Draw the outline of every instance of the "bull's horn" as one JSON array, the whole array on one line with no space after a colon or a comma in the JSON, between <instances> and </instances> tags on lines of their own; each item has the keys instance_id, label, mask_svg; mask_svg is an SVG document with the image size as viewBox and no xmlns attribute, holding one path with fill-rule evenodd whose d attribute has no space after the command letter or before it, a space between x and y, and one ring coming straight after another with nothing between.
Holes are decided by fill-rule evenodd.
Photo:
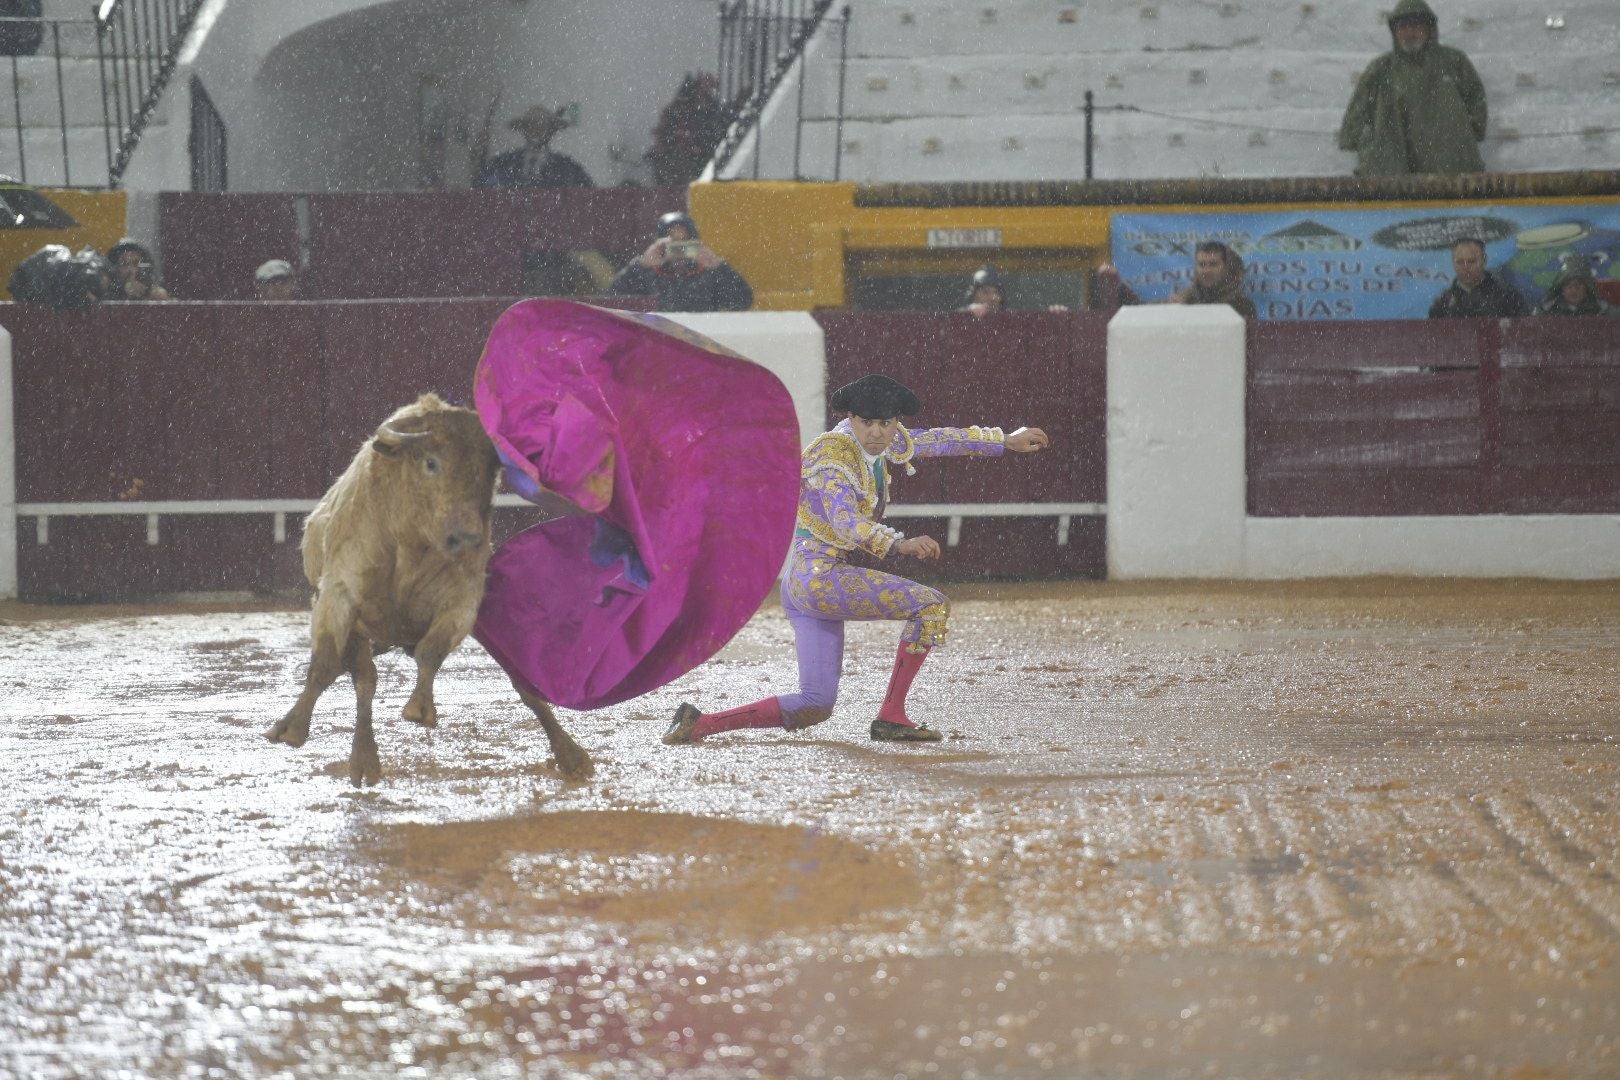
<instances>
[{"instance_id":1,"label":"bull's horn","mask_svg":"<svg viewBox=\"0 0 1620 1080\"><path fill-rule=\"evenodd\" d=\"M375 439L387 446L396 447L408 441L430 438L432 433L428 432L404 432L391 427L388 423L384 423L376 430Z\"/></svg>"}]
</instances>

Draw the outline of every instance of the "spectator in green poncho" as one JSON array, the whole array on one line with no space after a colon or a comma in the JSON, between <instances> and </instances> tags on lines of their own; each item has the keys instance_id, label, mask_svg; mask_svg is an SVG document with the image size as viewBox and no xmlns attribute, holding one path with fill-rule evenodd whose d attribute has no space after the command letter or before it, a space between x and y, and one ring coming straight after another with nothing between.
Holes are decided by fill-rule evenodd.
<instances>
[{"instance_id":1,"label":"spectator in green poncho","mask_svg":"<svg viewBox=\"0 0 1620 1080\"><path fill-rule=\"evenodd\" d=\"M1395 48L1375 60L1362 74L1347 109L1337 138L1340 148L1358 153L1357 175L1395 175L1415 173L1455 174L1484 171L1478 145L1487 131L1487 107L1483 84L1464 52L1437 43L1437 18L1424 0L1399 0L1388 21Z\"/></svg>"}]
</instances>

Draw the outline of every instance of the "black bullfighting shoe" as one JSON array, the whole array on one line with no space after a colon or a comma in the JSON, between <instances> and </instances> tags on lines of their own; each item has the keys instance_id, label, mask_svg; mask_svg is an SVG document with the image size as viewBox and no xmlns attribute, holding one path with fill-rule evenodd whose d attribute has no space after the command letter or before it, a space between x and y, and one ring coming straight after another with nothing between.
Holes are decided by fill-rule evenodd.
<instances>
[{"instance_id":1,"label":"black bullfighting shoe","mask_svg":"<svg viewBox=\"0 0 1620 1080\"><path fill-rule=\"evenodd\" d=\"M662 743L670 745L693 744L701 741L692 734L701 714L695 707L688 703L682 703L676 710L674 718L667 731L662 737Z\"/></svg>"},{"instance_id":2,"label":"black bullfighting shoe","mask_svg":"<svg viewBox=\"0 0 1620 1080\"><path fill-rule=\"evenodd\" d=\"M898 741L931 742L939 741L942 737L941 733L924 725L911 726L891 722L876 718L872 723L870 731L870 738L877 741Z\"/></svg>"}]
</instances>

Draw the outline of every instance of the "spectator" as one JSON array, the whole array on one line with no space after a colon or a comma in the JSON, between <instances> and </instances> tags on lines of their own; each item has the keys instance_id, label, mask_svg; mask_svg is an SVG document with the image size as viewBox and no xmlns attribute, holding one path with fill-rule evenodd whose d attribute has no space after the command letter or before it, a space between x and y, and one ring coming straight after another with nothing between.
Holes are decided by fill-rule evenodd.
<instances>
[{"instance_id":1,"label":"spectator","mask_svg":"<svg viewBox=\"0 0 1620 1080\"><path fill-rule=\"evenodd\" d=\"M1089 292L1089 309L1113 313L1123 306L1138 305L1142 303L1140 296L1125 282L1117 267L1111 262L1105 262L1094 271Z\"/></svg>"},{"instance_id":2,"label":"spectator","mask_svg":"<svg viewBox=\"0 0 1620 1080\"><path fill-rule=\"evenodd\" d=\"M1528 314L1526 302L1518 291L1502 284L1487 271L1485 244L1477 238L1462 238L1453 243L1451 251L1455 274L1453 284L1436 298L1429 311L1429 318L1517 318Z\"/></svg>"},{"instance_id":3,"label":"spectator","mask_svg":"<svg viewBox=\"0 0 1620 1080\"><path fill-rule=\"evenodd\" d=\"M1257 308L1245 292L1245 270L1241 258L1227 245L1218 241L1204 241L1198 243L1195 250L1194 281L1192 286L1172 296L1171 302L1185 304L1227 304L1247 320L1257 318Z\"/></svg>"},{"instance_id":4,"label":"spectator","mask_svg":"<svg viewBox=\"0 0 1620 1080\"><path fill-rule=\"evenodd\" d=\"M974 274L967 291L965 306L959 310L969 312L978 317L994 312L1008 310L1005 281L994 266L986 263ZM1066 305L1052 304L1047 307L1048 312L1063 313L1069 310Z\"/></svg>"},{"instance_id":5,"label":"spectator","mask_svg":"<svg viewBox=\"0 0 1620 1080\"><path fill-rule=\"evenodd\" d=\"M159 284L152 252L142 242L126 237L109 249L106 256L113 274L113 292L105 299L138 302L171 300L171 295Z\"/></svg>"},{"instance_id":6,"label":"spectator","mask_svg":"<svg viewBox=\"0 0 1620 1080\"><path fill-rule=\"evenodd\" d=\"M572 158L551 150L548 145L554 137L569 126L564 107L553 111L537 105L507 124L522 134L526 146L496 156L483 167L473 182L474 188L511 187L529 189L594 186L592 180L581 165Z\"/></svg>"},{"instance_id":7,"label":"spectator","mask_svg":"<svg viewBox=\"0 0 1620 1080\"><path fill-rule=\"evenodd\" d=\"M262 263L256 270L254 280L256 296L259 301L289 301L298 299L299 286L296 274L291 264L285 260L273 259Z\"/></svg>"},{"instance_id":8,"label":"spectator","mask_svg":"<svg viewBox=\"0 0 1620 1080\"><path fill-rule=\"evenodd\" d=\"M1538 315L1573 316L1604 315L1609 316L1620 316L1620 309L1604 300L1598 295L1596 277L1588 261L1577 253L1563 257L1560 271L1542 302L1534 311Z\"/></svg>"},{"instance_id":9,"label":"spectator","mask_svg":"<svg viewBox=\"0 0 1620 1080\"><path fill-rule=\"evenodd\" d=\"M1399 0L1388 21L1394 48L1373 61L1361 76L1345 112L1338 138L1339 148L1358 153L1357 175L1396 175L1418 173L1457 174L1484 171L1477 143L1486 136L1487 108L1483 83L1464 52L1437 43L1437 18L1424 0Z\"/></svg>"},{"instance_id":10,"label":"spectator","mask_svg":"<svg viewBox=\"0 0 1620 1080\"><path fill-rule=\"evenodd\" d=\"M738 311L752 307L753 292L746 280L701 241L694 221L686 214L678 211L665 214L659 219L656 239L643 253L624 267L613 280L608 291L615 295L656 296L657 310L687 312Z\"/></svg>"},{"instance_id":11,"label":"spectator","mask_svg":"<svg viewBox=\"0 0 1620 1080\"><path fill-rule=\"evenodd\" d=\"M987 264L974 273L967 291L965 307L961 309L977 316L1004 310L1006 299L1003 279L994 266Z\"/></svg>"}]
</instances>

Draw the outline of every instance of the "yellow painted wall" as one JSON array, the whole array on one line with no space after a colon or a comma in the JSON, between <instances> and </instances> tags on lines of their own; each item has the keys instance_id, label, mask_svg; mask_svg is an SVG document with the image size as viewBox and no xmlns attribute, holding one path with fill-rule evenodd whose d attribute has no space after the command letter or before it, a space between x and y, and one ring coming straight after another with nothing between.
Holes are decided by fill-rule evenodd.
<instances>
[{"instance_id":1,"label":"yellow painted wall","mask_svg":"<svg viewBox=\"0 0 1620 1080\"><path fill-rule=\"evenodd\" d=\"M11 294L5 286L16 265L42 247L51 244L62 244L76 251L88 245L103 253L125 235L127 216L127 194L122 191L93 191L41 188L39 192L79 222L77 227L65 229L22 229L0 230L0 299L11 300Z\"/></svg>"},{"instance_id":2,"label":"yellow painted wall","mask_svg":"<svg viewBox=\"0 0 1620 1080\"><path fill-rule=\"evenodd\" d=\"M1111 219L1114 213L1258 212L1345 209L1347 204L1288 202L1261 204L1187 204L1136 206L962 207L856 207L854 183L730 182L693 184L689 190L689 208L707 243L754 286L757 310L806 310L847 305L851 256L870 271L918 272L961 265L966 277L978 264L1021 253L1072 252L1079 265L1089 270L1109 259ZM930 250L929 229L1000 228L1001 249ZM1478 200L1393 200L1353 204L1355 209L1428 208L1478 204ZM1609 203L1620 199L1601 197L1541 197L1530 200L1538 205Z\"/></svg>"}]
</instances>

